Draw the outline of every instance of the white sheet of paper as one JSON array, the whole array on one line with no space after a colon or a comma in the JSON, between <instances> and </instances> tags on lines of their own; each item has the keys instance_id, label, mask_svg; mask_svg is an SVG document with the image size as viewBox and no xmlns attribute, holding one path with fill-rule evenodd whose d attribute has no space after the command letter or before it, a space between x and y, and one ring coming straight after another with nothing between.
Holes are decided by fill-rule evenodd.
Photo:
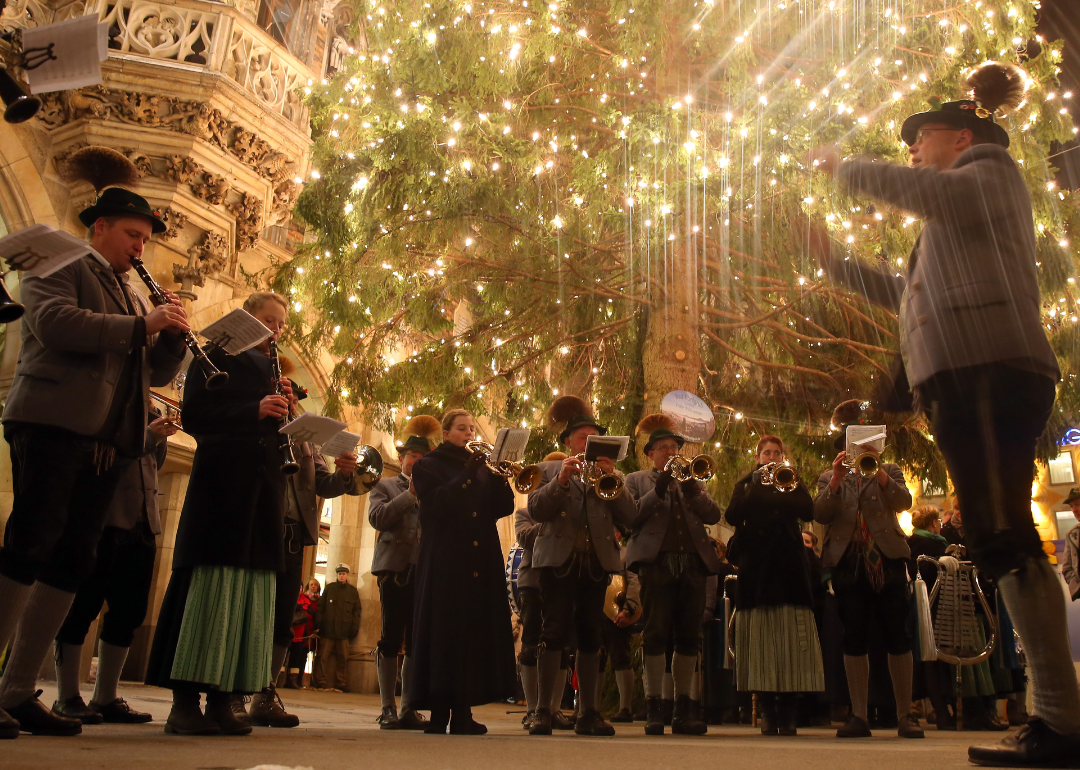
<instances>
[{"instance_id":1,"label":"white sheet of paper","mask_svg":"<svg viewBox=\"0 0 1080 770\"><path fill-rule=\"evenodd\" d=\"M21 270L36 277L43 278L90 253L88 243L66 232L58 230L44 224L36 224L19 230L0 239L0 255L11 269Z\"/></svg>"},{"instance_id":2,"label":"white sheet of paper","mask_svg":"<svg viewBox=\"0 0 1080 770\"><path fill-rule=\"evenodd\" d=\"M522 459L531 433L530 429L524 428L501 428L496 437L490 462L511 461L517 461Z\"/></svg>"},{"instance_id":3,"label":"white sheet of paper","mask_svg":"<svg viewBox=\"0 0 1080 770\"><path fill-rule=\"evenodd\" d=\"M586 461L592 461L601 456L612 456L613 461L617 462L625 459L628 451L629 441L629 436L609 436L589 435L587 439L585 454Z\"/></svg>"},{"instance_id":4,"label":"white sheet of paper","mask_svg":"<svg viewBox=\"0 0 1080 770\"><path fill-rule=\"evenodd\" d=\"M234 356L254 347L271 336L272 332L253 316L241 308L237 308L203 329L199 333L213 344L223 349L229 354Z\"/></svg>"},{"instance_id":5,"label":"white sheet of paper","mask_svg":"<svg viewBox=\"0 0 1080 770\"><path fill-rule=\"evenodd\" d=\"M855 447L862 445L873 445L880 453L884 449L886 437L886 425L851 425L847 427L846 440L846 450L849 455L854 455L856 451Z\"/></svg>"},{"instance_id":6,"label":"white sheet of paper","mask_svg":"<svg viewBox=\"0 0 1080 770\"><path fill-rule=\"evenodd\" d=\"M324 443L321 447L321 453L330 457L337 458L346 453L352 452L360 442L361 436L345 430L341 431Z\"/></svg>"},{"instance_id":7,"label":"white sheet of paper","mask_svg":"<svg viewBox=\"0 0 1080 770\"><path fill-rule=\"evenodd\" d=\"M102 83L101 63L108 57L108 23L99 23L97 15L87 15L48 25L24 29L22 35L23 49L31 63L35 60L36 52L30 49L46 48L52 43L52 54L56 57L26 71L31 93L36 94L78 88Z\"/></svg>"},{"instance_id":8,"label":"white sheet of paper","mask_svg":"<svg viewBox=\"0 0 1080 770\"><path fill-rule=\"evenodd\" d=\"M304 413L281 428L279 433L292 435L295 442L310 442L320 446L327 443L346 427L346 423L326 417L310 413Z\"/></svg>"}]
</instances>

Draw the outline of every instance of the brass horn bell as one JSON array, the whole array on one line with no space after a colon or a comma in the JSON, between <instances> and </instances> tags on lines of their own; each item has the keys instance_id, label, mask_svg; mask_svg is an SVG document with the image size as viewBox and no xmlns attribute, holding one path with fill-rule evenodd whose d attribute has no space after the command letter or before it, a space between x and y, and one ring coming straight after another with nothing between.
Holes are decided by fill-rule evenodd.
<instances>
[{"instance_id":1,"label":"brass horn bell","mask_svg":"<svg viewBox=\"0 0 1080 770\"><path fill-rule=\"evenodd\" d=\"M19 83L5 70L0 70L0 96L5 104L4 121L13 124L24 122L35 116L41 107L41 101L38 97L27 94Z\"/></svg>"}]
</instances>

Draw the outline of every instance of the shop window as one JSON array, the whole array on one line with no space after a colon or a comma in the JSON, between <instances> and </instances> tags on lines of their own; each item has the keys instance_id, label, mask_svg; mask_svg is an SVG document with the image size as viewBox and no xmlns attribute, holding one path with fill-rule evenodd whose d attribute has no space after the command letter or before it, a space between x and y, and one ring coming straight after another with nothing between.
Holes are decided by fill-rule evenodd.
<instances>
[{"instance_id":1,"label":"shop window","mask_svg":"<svg viewBox=\"0 0 1080 770\"><path fill-rule=\"evenodd\" d=\"M257 20L257 24L278 42L287 47L290 47L290 31L297 17L300 6L300 0L261 0Z\"/></svg>"},{"instance_id":2,"label":"shop window","mask_svg":"<svg viewBox=\"0 0 1080 770\"><path fill-rule=\"evenodd\" d=\"M1048 462L1049 478L1051 485L1055 485L1074 484L1076 479L1072 459L1073 455L1071 451L1063 448L1057 457Z\"/></svg>"}]
</instances>

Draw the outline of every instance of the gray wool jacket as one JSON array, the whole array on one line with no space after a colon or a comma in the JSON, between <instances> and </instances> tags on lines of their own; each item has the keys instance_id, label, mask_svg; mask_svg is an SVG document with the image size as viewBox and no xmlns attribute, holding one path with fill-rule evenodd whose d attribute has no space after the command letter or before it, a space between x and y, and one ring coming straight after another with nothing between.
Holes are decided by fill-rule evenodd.
<instances>
[{"instance_id":1,"label":"gray wool jacket","mask_svg":"<svg viewBox=\"0 0 1080 770\"><path fill-rule=\"evenodd\" d=\"M606 572L615 573L624 568L615 530L616 525L625 532L630 526L635 514L633 499L625 490L615 500L605 501L598 498L590 485L587 489L579 477L574 477L565 487L557 480L563 461L550 461L538 464L544 473L541 486L530 494L528 500L528 514L532 520L542 525L533 545L531 564L534 568L559 567L566 563L572 554L582 507L586 506L588 533L600 563Z\"/></svg>"},{"instance_id":2,"label":"gray wool jacket","mask_svg":"<svg viewBox=\"0 0 1080 770\"><path fill-rule=\"evenodd\" d=\"M845 476L837 492L833 493L829 486L832 476L832 470L820 474L817 484L818 491L814 504L814 520L826 526L822 549L823 568L829 570L838 564L855 534L857 513L861 511L871 536L883 555L892 559L910 559L910 550L906 536L898 522L896 515L912 507L912 497L906 486L900 466L892 463L884 463L883 468L890 478L889 485L883 489L874 478L868 481L851 474Z\"/></svg>"},{"instance_id":3,"label":"gray wool jacket","mask_svg":"<svg viewBox=\"0 0 1080 770\"><path fill-rule=\"evenodd\" d=\"M846 187L915 214L924 220L923 230L907 262L906 279L885 266L876 269L844 258L837 247L825 270L838 281L876 303L899 311L902 355L912 388L938 372L996 362L1012 363L1058 380L1061 374L1040 319L1041 297L1037 280L1036 245L1030 195L1016 164L1006 149L993 143L971 146L946 171L863 160L843 162L837 174Z\"/></svg>"},{"instance_id":4,"label":"gray wool jacket","mask_svg":"<svg viewBox=\"0 0 1080 770\"><path fill-rule=\"evenodd\" d=\"M688 531L697 551L709 573L716 574L721 567L704 525L719 523L723 512L700 483L701 491L689 500L684 497L679 482L673 481L663 499L656 494L655 487L659 471L650 469L633 472L626 477L626 489L636 502L637 513L631 529L632 533L627 544L626 559L628 568L637 572L639 565L655 561L659 554L672 515L684 515Z\"/></svg>"},{"instance_id":5,"label":"gray wool jacket","mask_svg":"<svg viewBox=\"0 0 1080 770\"><path fill-rule=\"evenodd\" d=\"M162 531L158 501L158 472L165 459L167 451L167 440L148 428L146 432L145 454L129 462L120 475L115 492L107 510L105 526L130 531L141 521L145 519L152 533L158 536Z\"/></svg>"},{"instance_id":6,"label":"gray wool jacket","mask_svg":"<svg viewBox=\"0 0 1080 770\"><path fill-rule=\"evenodd\" d=\"M527 508L518 508L515 513L515 530L517 542L522 548L522 556L518 569L518 588L540 588L539 572L532 568L532 552L535 540L543 525L532 520Z\"/></svg>"},{"instance_id":7,"label":"gray wool jacket","mask_svg":"<svg viewBox=\"0 0 1080 770\"><path fill-rule=\"evenodd\" d=\"M419 507L417 497L408 490L409 478L400 474L393 478L380 480L370 492L368 518L372 527L379 531L371 570L373 574L402 572L411 564L417 564L419 549Z\"/></svg>"},{"instance_id":8,"label":"gray wool jacket","mask_svg":"<svg viewBox=\"0 0 1080 770\"><path fill-rule=\"evenodd\" d=\"M1077 573L1080 566L1080 558L1078 558L1078 550L1080 550L1080 524L1069 530L1065 537L1064 552L1061 562L1061 573L1068 586L1071 598L1075 601L1080 597L1080 574Z\"/></svg>"}]
</instances>

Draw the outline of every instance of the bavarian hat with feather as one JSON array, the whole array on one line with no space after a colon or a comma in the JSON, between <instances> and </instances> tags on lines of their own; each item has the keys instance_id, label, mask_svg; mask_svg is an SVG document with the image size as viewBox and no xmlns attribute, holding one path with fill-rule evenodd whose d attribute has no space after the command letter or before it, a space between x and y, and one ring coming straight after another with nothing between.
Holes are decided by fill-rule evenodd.
<instances>
[{"instance_id":1,"label":"bavarian hat with feather","mask_svg":"<svg viewBox=\"0 0 1080 770\"><path fill-rule=\"evenodd\" d=\"M396 447L399 455L411 451L427 452L433 448L441 431L441 425L438 419L429 415L417 415L408 421L405 425L402 432L407 438L404 443Z\"/></svg>"},{"instance_id":2,"label":"bavarian hat with feather","mask_svg":"<svg viewBox=\"0 0 1080 770\"><path fill-rule=\"evenodd\" d=\"M994 120L1023 105L1028 81L1026 74L1019 68L1013 65L992 61L988 61L971 71L964 82L971 98L943 103L930 110L912 115L906 119L901 128L901 137L909 147L915 143L920 128L925 124L943 123L955 128L971 130L975 136L984 141L1008 147L1010 143L1008 132Z\"/></svg>"},{"instance_id":3,"label":"bavarian hat with feather","mask_svg":"<svg viewBox=\"0 0 1080 770\"><path fill-rule=\"evenodd\" d=\"M834 449L841 452L846 446L846 435L848 426L860 424L863 411L863 402L858 399L850 399L841 403L835 408L831 418L831 424L841 430L839 435L834 441Z\"/></svg>"},{"instance_id":4,"label":"bavarian hat with feather","mask_svg":"<svg viewBox=\"0 0 1080 770\"><path fill-rule=\"evenodd\" d=\"M583 427L592 427L596 429L599 435L607 435L608 429L598 424L593 416L591 408L586 401L576 396L565 395L558 398L552 404L547 413L547 420L549 427L560 430L559 439L561 443L566 444L568 437L577 429Z\"/></svg>"},{"instance_id":5,"label":"bavarian hat with feather","mask_svg":"<svg viewBox=\"0 0 1080 770\"><path fill-rule=\"evenodd\" d=\"M674 439L681 449L686 440L676 432L677 425L674 419L668 415L661 413L653 413L645 416L638 424L634 434L638 436L648 434L648 439L643 448L643 453L648 454L657 442L667 439Z\"/></svg>"},{"instance_id":6,"label":"bavarian hat with feather","mask_svg":"<svg viewBox=\"0 0 1080 770\"><path fill-rule=\"evenodd\" d=\"M97 201L78 214L81 222L88 228L93 226L97 219L108 216L143 216L151 222L153 234L164 233L168 228L157 211L153 209L145 198L126 188L135 184L138 178L137 170L130 160L114 149L96 145L90 145L73 152L63 165L62 176L66 182L84 181L89 182L98 194Z\"/></svg>"}]
</instances>

